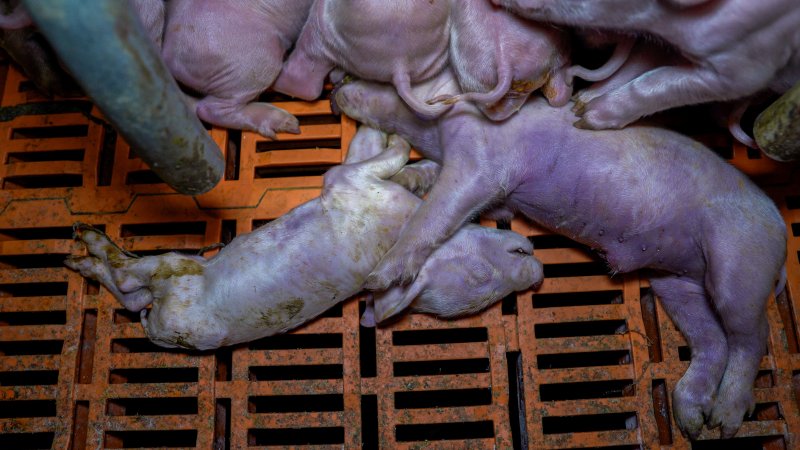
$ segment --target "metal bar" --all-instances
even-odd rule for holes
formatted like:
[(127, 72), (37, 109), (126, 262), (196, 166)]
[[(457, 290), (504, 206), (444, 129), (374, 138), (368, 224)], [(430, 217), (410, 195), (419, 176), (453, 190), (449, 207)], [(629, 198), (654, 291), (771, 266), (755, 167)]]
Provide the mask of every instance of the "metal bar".
[(766, 109), (757, 117), (754, 127), (755, 141), (767, 156), (778, 161), (792, 161), (800, 159), (800, 83), (798, 83)]
[(135, 151), (161, 179), (178, 192), (190, 195), (201, 194), (213, 188), (221, 179), (224, 169), (224, 158), (186, 102), (176, 83), (161, 60), (128, 2), (115, 0), (24, 0), (25, 7), (71, 73)]

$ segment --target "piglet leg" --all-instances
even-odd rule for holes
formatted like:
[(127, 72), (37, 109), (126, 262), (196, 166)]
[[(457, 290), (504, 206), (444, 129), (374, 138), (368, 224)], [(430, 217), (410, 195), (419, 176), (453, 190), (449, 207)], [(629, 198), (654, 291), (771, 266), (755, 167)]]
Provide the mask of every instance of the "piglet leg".
[(650, 278), (652, 290), (658, 295), (665, 310), (677, 327), (686, 338), (691, 349), (691, 362), (686, 372), (677, 384), (673, 392), (673, 411), (676, 422), (681, 431), (693, 439), (700, 434), (706, 417), (710, 417), (718, 386), (726, 367), (728, 351), (725, 334), (712, 309), (703, 287), (675, 276), (664, 276)]
[(387, 134), (377, 129), (362, 125), (354, 136), (349, 145), (346, 157), (343, 164), (349, 165), (365, 161), (376, 156), (386, 148), (387, 138)]
[(268, 103), (254, 102), (248, 103), (241, 101), (208, 96), (197, 102), (196, 112), (199, 118), (208, 122), (222, 127), (254, 131), (266, 137), (274, 139), (279, 132), (300, 134), (299, 122), (296, 117), (281, 109)]
[(576, 113), (582, 118), (574, 124), (577, 128), (590, 129), (620, 129), (644, 116), (674, 107), (711, 101), (718, 101), (751, 94), (766, 83), (761, 77), (753, 76), (746, 70), (739, 80), (731, 78), (731, 74), (721, 74), (711, 68), (667, 66), (650, 71), (615, 90), (606, 93), (577, 108)]
[[(493, 188), (495, 184), (480, 174), (480, 170), (454, 161), (449, 166), (446, 160), (438, 179), (426, 199), (403, 229), (398, 240), (368, 277), (364, 285), (366, 289), (376, 291), (386, 291), (393, 285), (405, 285), (413, 281), (428, 256), (451, 236), (470, 218), (492, 203), (501, 195)], [(454, 157), (461, 160), (462, 154)]]
[[(438, 176), (441, 169), (441, 165), (429, 160), (423, 160), (416, 163), (407, 165), (391, 176), (389, 180), (398, 184), (420, 197), (426, 194), (432, 187)], [(375, 156), (387, 147), (387, 135), (379, 130), (365, 126), (361, 126), (351, 142), (345, 159), (344, 164), (352, 164), (365, 161)]]
[(768, 324), (766, 317), (766, 303), (774, 280), (765, 278), (773, 275), (769, 270), (749, 271), (743, 265), (761, 267), (766, 264), (735, 255), (719, 255), (709, 263), (709, 289), (726, 333), (728, 345), (728, 358), (727, 367), (719, 387), (718, 395), (708, 423), (709, 427), (721, 426), (721, 437), (726, 438), (732, 437), (741, 425), (744, 415), (752, 413), (755, 403), (753, 395), (753, 386), (762, 358), (767, 350)]
[(90, 256), (71, 256), (66, 259), (65, 264), (72, 269), (78, 271), (84, 276), (97, 280), (122, 303), (125, 308), (135, 312), (144, 308), (154, 300), (149, 287), (150, 279), (157, 267), (157, 261), (153, 258), (138, 258), (129, 254), (114, 244), (103, 232), (81, 223), (75, 225), (74, 237), (86, 246)]
[(81, 273), (82, 276), (98, 281), (117, 299), (128, 309), (133, 311), (137, 311), (144, 308), (153, 301), (152, 293), (146, 288), (138, 289), (132, 292), (124, 293), (118, 289), (112, 276), (109, 267), (98, 258), (87, 256), (79, 256), (69, 255), (65, 261), (65, 265), (70, 268)]
[(321, 95), (326, 77), (334, 68), (334, 64), (323, 54), (326, 44), (320, 34), (324, 27), (314, 9), (323, 8), (322, 2), (315, 2), (308, 20), (304, 26), (293, 50), (285, 61), (279, 74), (272, 87), (276, 91), (307, 101), (314, 100)]

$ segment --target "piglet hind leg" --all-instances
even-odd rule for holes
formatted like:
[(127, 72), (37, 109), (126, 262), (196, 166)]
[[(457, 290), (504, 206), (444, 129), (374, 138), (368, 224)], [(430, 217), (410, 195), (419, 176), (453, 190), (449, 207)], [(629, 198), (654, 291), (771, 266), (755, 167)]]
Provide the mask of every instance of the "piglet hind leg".
[[(343, 165), (332, 168), (324, 176), (323, 199), (330, 195), (336, 195), (337, 187), (342, 180), (349, 180), (357, 182), (366, 179), (373, 179), (386, 180), (395, 174), (405, 165), (408, 160), (410, 149), (408, 142), (396, 135), (390, 135), (386, 141), (386, 149), (371, 158), (358, 162), (349, 162)], [(379, 131), (362, 126), (353, 142), (357, 144), (363, 141), (372, 141), (380, 138)], [(363, 140), (357, 135), (368, 136)], [(353, 156), (354, 160), (361, 156)]]
[(197, 102), (196, 112), (199, 118), (210, 123), (223, 127), (257, 132), (266, 137), (274, 139), (277, 133), (283, 132), (296, 134), (300, 134), (299, 122), (297, 118), (282, 109), (267, 103), (257, 102), (247, 102), (208, 96)]
[[(429, 160), (424, 160), (404, 166), (396, 173), (389, 178), (393, 182), (399, 184), (416, 195), (421, 197), (431, 189), (441, 169), (441, 165)], [(372, 158), (381, 153), (387, 146), (387, 134), (363, 124), (358, 130), (350, 144), (344, 164), (348, 165), (358, 163)], [(395, 145), (401, 145), (398, 140)]]
[[(732, 437), (738, 430), (746, 413), (751, 414), (755, 406), (753, 387), (761, 361), (767, 350), (768, 324), (765, 310), (773, 280), (766, 277), (759, 277), (759, 274), (775, 274), (767, 270), (762, 270), (757, 273), (748, 273), (741, 267), (733, 267), (729, 261), (721, 261), (722, 268), (716, 268), (712, 273), (712, 284), (709, 288), (726, 333), (728, 345), (728, 362), (708, 424), (710, 428), (720, 426), (722, 438)], [(755, 261), (747, 264), (758, 265)]]
[(386, 146), (388, 136), (380, 130), (365, 125), (361, 125), (352, 140), (348, 148), (344, 164), (348, 165), (365, 161), (375, 156), (384, 150)]
[(121, 249), (108, 238), (103, 232), (85, 224), (77, 223), (75, 227), (74, 238), (83, 243), (89, 252), (89, 256), (69, 256), (64, 263), (70, 268), (80, 272), (83, 276), (97, 280), (117, 298), (127, 310), (140, 311), (153, 301), (153, 297), (149, 287), (149, 280), (154, 270), (153, 259), (140, 259)]
[(673, 413), (677, 424), (681, 431), (693, 439), (699, 435), (706, 420), (711, 414), (717, 389), (724, 372), (728, 358), (728, 348), (724, 331), (712, 309), (703, 287), (688, 280), (669, 275), (651, 277), (650, 281), (653, 291), (658, 295), (665, 310), (672, 320), (688, 341), (691, 351), (691, 362), (686, 372), (677, 384), (673, 392)]

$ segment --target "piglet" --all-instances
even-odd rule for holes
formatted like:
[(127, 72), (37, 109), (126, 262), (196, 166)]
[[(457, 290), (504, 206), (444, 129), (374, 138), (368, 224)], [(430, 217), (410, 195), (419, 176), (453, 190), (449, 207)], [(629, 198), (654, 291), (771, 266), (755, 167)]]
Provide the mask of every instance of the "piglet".
[[(620, 130), (588, 131), (569, 126), (575, 119), (569, 105), (553, 109), (542, 99), (533, 99), (504, 123), (489, 122), (471, 104), (460, 104), (436, 122), (419, 120), (397, 96), (391, 86), (359, 81), (341, 85), (334, 98), (340, 110), (371, 126), (406, 137), (425, 156), (443, 164), (439, 178), (394, 245), (365, 283), (366, 288), (380, 291), (412, 280), (427, 256), (473, 215), (491, 205), (499, 205), (599, 251), (614, 274), (647, 268), (650, 283), (670, 317), (685, 336), (693, 352), (690, 366), (673, 391), (673, 409), (678, 427), (692, 437), (697, 437), (705, 421), (709, 427), (721, 425), (723, 438), (734, 435), (746, 413), (754, 408), (752, 386), (766, 348), (767, 328), (765, 305), (786, 257), (786, 228), (774, 203), (744, 175), (701, 144), (675, 132), (655, 127), (633, 126)], [(420, 86), (434, 93), (448, 85), (445, 81)]]
[(749, 0), (724, 0), (714, 1), (692, 0), (613, 0), (607, 1), (585, 0), (493, 0), (495, 4), (502, 5), (527, 18), (561, 24), (653, 35), (675, 46), (692, 64), (662, 65), (601, 96), (597, 97), (578, 110), (583, 119), (577, 125), (593, 129), (621, 128), (644, 116), (674, 107), (711, 101), (731, 100), (751, 95), (765, 89), (783, 93), (800, 80), (800, 11), (795, 0), (770, 0), (762, 3)]
[[(277, 91), (306, 100), (312, 100), (320, 95), (325, 78), (332, 69), (337, 68), (360, 78), (393, 83), (401, 97), (416, 113), (426, 118), (438, 117), (458, 101), (475, 101), (492, 120), (502, 120), (515, 112), (534, 90), (541, 88), (553, 104), (564, 104), (572, 93), (564, 78), (568, 51), (564, 33), (548, 26), (541, 26), (514, 16), (484, 0), (439, 0), (433, 1), (403, 0), (391, 2), (391, 6), (382, 0), (316, 0), (307, 23), (273, 87)], [(432, 78), (443, 70), (448, 64), (452, 64), (465, 94), (450, 93), (422, 100), (412, 94), (411, 85)]]
[[(396, 239), (404, 223), (422, 201), (403, 186), (424, 193), (436, 177), (435, 164), (425, 161), (403, 168), (409, 154), (409, 144), (394, 135), (388, 139), (376, 130), (362, 128), (353, 140), (345, 165), (327, 171), (321, 196), (302, 205), (249, 234), (238, 236), (211, 259), (172, 252), (155, 256), (136, 257), (118, 248), (102, 233), (86, 225), (76, 226), (76, 237), (88, 248), (89, 256), (70, 256), (64, 264), (101, 283), (130, 311), (141, 311), (142, 324), (149, 339), (160, 346), (205, 350), (247, 341), (284, 332), (300, 325), (360, 291), (364, 279)], [(510, 231), (467, 225), (433, 255), (421, 276), (433, 290), (461, 285), (460, 313), (478, 311), (516, 290), (523, 290), (542, 281), (542, 264), (531, 255), (532, 247), (527, 239)], [(378, 301), (376, 320), (380, 321), (401, 311), (421, 291), (417, 290)], [(442, 314), (453, 315), (449, 309)]]
[[(253, 101), (274, 82), (280, 72), (285, 53), (294, 43), (308, 15), (312, 0), (283, 1), (279, 0), (170, 0), (166, 4), (161, 55), (173, 76), (186, 87), (200, 95), (194, 104), (198, 118), (222, 127), (254, 131), (273, 139), (278, 132), (299, 133), (299, 124), (296, 117), (268, 103)], [(136, 0), (133, 4), (148, 31), (158, 44), (158, 9), (165, 6), (158, 0)]]
[(569, 47), (564, 32), (548, 25), (538, 24), (514, 15), (483, 0), (471, 0), (466, 2), (460, 1), (454, 3), (451, 13), (452, 26), (450, 48), (450, 64), (458, 80), (461, 91), (469, 93), (443, 99), (447, 102), (458, 100), (471, 100), (490, 120), (501, 121), (516, 113), (534, 91), (540, 89), (551, 105), (561, 106), (567, 103), (572, 92), (569, 68)]

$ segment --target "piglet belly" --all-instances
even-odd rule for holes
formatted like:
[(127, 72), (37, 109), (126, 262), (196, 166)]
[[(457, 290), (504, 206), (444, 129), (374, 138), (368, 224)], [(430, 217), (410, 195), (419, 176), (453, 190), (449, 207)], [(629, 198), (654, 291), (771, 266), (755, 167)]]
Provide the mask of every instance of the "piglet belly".
[(228, 252), (224, 260), (216, 262), (208, 271), (213, 277), (208, 284), (207, 310), (215, 313), (228, 329), (228, 344), (238, 343), (285, 332), (305, 323), (358, 292), (365, 279), (391, 244), (376, 245), (373, 230), (341, 227), (326, 227), (324, 232), (311, 232), (300, 230), (256, 247), (239, 246), (235, 252)]

